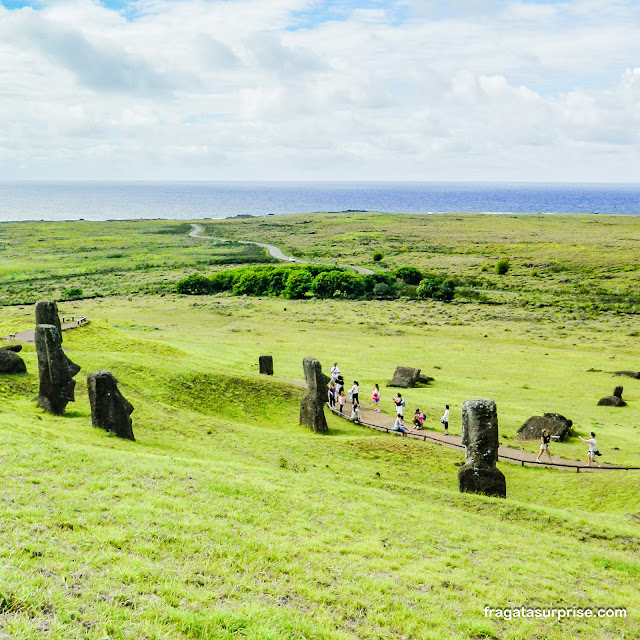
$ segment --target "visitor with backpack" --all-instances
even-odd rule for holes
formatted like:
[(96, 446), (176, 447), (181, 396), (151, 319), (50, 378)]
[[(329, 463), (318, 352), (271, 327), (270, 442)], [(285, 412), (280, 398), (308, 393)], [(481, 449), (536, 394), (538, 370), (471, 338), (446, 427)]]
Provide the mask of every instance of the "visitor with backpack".
[(403, 417), (405, 402), (400, 393), (397, 393), (393, 400), (396, 407), (396, 412), (397, 416), (403, 419)]
[(600, 466), (599, 462), (595, 460), (595, 456), (599, 456), (603, 455), (599, 452), (594, 432), (590, 432), (590, 439), (585, 439), (580, 436), (577, 437), (581, 440), (589, 445), (588, 456), (588, 464), (591, 465), (594, 461), (598, 467)]

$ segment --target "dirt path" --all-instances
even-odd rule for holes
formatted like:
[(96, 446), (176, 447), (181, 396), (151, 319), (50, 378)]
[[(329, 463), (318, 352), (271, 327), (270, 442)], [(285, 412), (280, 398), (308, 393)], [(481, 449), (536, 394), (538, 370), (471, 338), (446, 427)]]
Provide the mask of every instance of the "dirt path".
[[(237, 241), (242, 244), (252, 244), (266, 249), (269, 255), (277, 260), (290, 262), (300, 264), (315, 264), (320, 265), (320, 263), (309, 263), (302, 260), (287, 256), (283, 253), (281, 249), (273, 245), (258, 242), (248, 241)], [(191, 223), (192, 231), (188, 233), (189, 237), (204, 239), (209, 239), (228, 243), (228, 239), (217, 237), (203, 236), (199, 234), (204, 230), (200, 225)], [(361, 267), (349, 265), (337, 265), (340, 267), (353, 270), (361, 274), (374, 274), (373, 270)]]
[[(567, 471), (579, 472), (605, 470), (640, 470), (635, 468), (604, 464), (599, 467), (589, 467), (588, 463), (565, 459), (559, 456), (552, 456), (552, 462), (536, 462), (536, 453), (511, 448), (500, 445), (499, 450), (499, 459), (524, 466), (533, 466), (551, 468)], [(422, 429), (420, 430), (410, 427), (410, 416), (406, 415), (405, 426), (408, 432), (408, 437), (438, 444), (460, 450), (462, 454), (465, 448), (459, 435), (446, 435), (440, 432)], [(360, 406), (362, 424), (366, 427), (390, 433), (394, 423), (395, 417)], [(351, 405), (347, 403), (342, 414), (337, 410), (331, 410), (336, 415), (348, 420), (351, 413)]]
[[(22, 342), (35, 343), (35, 329), (31, 329), (6, 336), (0, 340), (16, 342)], [(77, 320), (61, 323), (61, 329), (64, 331), (77, 328), (87, 323), (86, 319), (83, 321)]]

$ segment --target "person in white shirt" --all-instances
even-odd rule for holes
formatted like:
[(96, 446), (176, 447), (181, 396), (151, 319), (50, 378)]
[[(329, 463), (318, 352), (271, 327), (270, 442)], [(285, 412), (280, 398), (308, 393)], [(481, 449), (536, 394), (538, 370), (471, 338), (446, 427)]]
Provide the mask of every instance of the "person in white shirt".
[(594, 462), (596, 462), (597, 466), (600, 466), (598, 462), (595, 460), (595, 456), (601, 455), (598, 449), (597, 444), (595, 437), (595, 433), (591, 431), (590, 436), (592, 436), (588, 439), (585, 439), (580, 436), (577, 437), (581, 440), (589, 445), (588, 456), (588, 464), (590, 465)]
[(330, 371), (332, 380), (335, 382), (333, 383), (337, 382), (341, 372), (337, 364), (335, 362)]
[(350, 397), (352, 402), (354, 406), (358, 406), (359, 404), (359, 386), (358, 381), (354, 381), (353, 385), (349, 392)]
[(357, 406), (353, 406), (351, 414), (350, 419), (353, 423), (361, 423), (360, 414), (359, 410)]
[(449, 405), (445, 405), (445, 409), (443, 414), (440, 420), (444, 427), (444, 435), (449, 435), (448, 432), (448, 427), (450, 416), (450, 412)]
[(400, 393), (397, 393), (393, 400), (396, 406), (396, 412), (397, 416), (403, 419), (403, 413), (405, 404), (405, 400), (402, 397)]

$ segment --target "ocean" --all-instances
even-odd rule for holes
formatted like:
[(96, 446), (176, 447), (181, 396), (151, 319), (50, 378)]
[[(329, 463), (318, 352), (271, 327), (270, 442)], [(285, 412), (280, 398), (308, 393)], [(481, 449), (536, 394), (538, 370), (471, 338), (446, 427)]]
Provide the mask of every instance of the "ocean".
[(590, 213), (640, 215), (640, 184), (548, 183), (364, 182), (28, 182), (0, 182), (0, 221), (47, 220), (92, 220), (165, 218), (170, 219), (216, 219), (239, 215), (262, 216), (266, 215), (357, 210), (406, 213)]

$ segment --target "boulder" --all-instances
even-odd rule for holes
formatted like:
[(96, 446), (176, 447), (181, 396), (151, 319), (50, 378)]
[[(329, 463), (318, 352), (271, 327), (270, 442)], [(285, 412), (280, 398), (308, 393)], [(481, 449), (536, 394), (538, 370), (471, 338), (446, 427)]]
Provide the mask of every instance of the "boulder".
[(35, 340), (39, 372), (39, 385), (38, 406), (46, 411), (55, 415), (63, 415), (68, 402), (74, 401), (74, 392), (75, 382), (72, 378), (79, 372), (80, 367), (71, 361), (62, 350), (61, 341), (61, 335), (55, 325), (36, 325)]
[(132, 421), (130, 415), (133, 411), (133, 407), (122, 395), (118, 388), (116, 379), (109, 371), (102, 370), (88, 374), (87, 379), (87, 387), (91, 409), (92, 425), (114, 433), (119, 437), (131, 440), (135, 440), (132, 428)]
[(54, 301), (38, 301), (35, 306), (35, 315), (36, 325), (52, 325), (57, 328), (62, 340), (62, 334), (61, 325), (58, 312), (57, 303)]
[(636, 371), (626, 370), (622, 371), (615, 371), (614, 374), (616, 376), (624, 376), (636, 379), (640, 379), (640, 372)]
[(300, 409), (299, 424), (309, 426), (314, 432), (324, 433), (328, 432), (328, 427), (324, 413), (327, 395), (327, 387), (330, 381), (326, 375), (322, 373), (321, 365), (317, 359), (306, 356), (303, 360), (303, 367), (307, 389), (307, 393), (301, 403)]
[(616, 386), (611, 396), (607, 396), (600, 399), (597, 404), (599, 406), (606, 406), (621, 407), (626, 406), (627, 403), (622, 399), (623, 387), (621, 386)]
[(397, 366), (395, 370), (393, 378), (387, 385), (388, 387), (411, 388), (415, 387), (420, 380), (420, 374), (421, 370), (414, 368), (401, 366)]
[(506, 481), (504, 476), (496, 467), (499, 443), (498, 432), (497, 409), (494, 401), (483, 399), (467, 400), (463, 405), (462, 414), (462, 441), (466, 449), (466, 460), (464, 465), (458, 469), (458, 488), (460, 492), (480, 493), (489, 496), (506, 497)]
[(19, 374), (26, 373), (26, 366), (22, 358), (19, 356), (12, 350), (4, 349), (0, 349), (0, 374)]
[(0, 347), (0, 351), (4, 350), (7, 351), (11, 351), (15, 353), (19, 353), (22, 349), (22, 345), (20, 344), (13, 344), (15, 345), (10, 345), (2, 347)]
[(546, 429), (551, 436), (558, 436), (560, 441), (564, 440), (573, 424), (572, 420), (568, 419), (557, 413), (546, 413), (542, 416), (532, 416), (517, 430), (517, 438), (525, 440), (538, 440), (542, 435), (543, 429)]
[(269, 355), (259, 356), (259, 373), (266, 375), (273, 375), (273, 357)]

